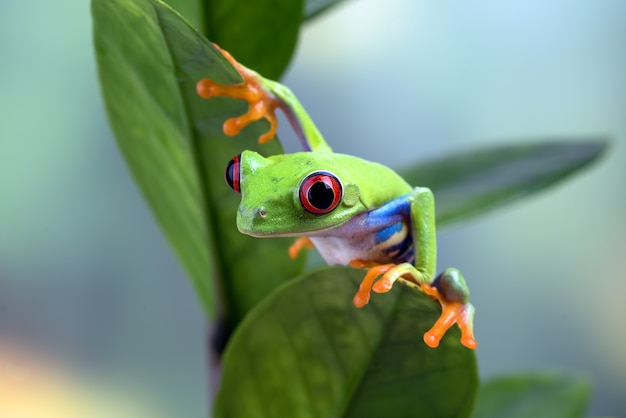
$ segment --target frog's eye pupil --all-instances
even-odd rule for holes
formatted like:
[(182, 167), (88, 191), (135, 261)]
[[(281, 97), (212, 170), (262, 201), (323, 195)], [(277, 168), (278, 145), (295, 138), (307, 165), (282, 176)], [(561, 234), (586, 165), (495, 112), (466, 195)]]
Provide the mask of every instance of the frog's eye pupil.
[(338, 178), (333, 174), (326, 172), (316, 172), (309, 175), (302, 181), (299, 192), (300, 202), (305, 210), (313, 214), (320, 215), (328, 213), (335, 209), (341, 201), (342, 195), (342, 186)]
[(335, 195), (335, 194), (331, 186), (326, 183), (322, 181), (318, 181), (311, 186), (308, 192), (307, 198), (309, 202), (314, 202), (316, 207), (322, 210), (326, 210), (332, 205)]
[(231, 159), (226, 168), (225, 173), (225, 177), (226, 181), (230, 188), (239, 193), (240, 191), (240, 163), (241, 155), (238, 155)]

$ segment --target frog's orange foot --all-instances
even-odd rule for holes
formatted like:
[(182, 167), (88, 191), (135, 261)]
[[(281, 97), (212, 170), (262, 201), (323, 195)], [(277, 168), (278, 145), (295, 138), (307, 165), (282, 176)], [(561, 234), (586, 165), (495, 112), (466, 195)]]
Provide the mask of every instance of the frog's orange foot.
[(356, 260), (351, 260), (349, 263), (350, 266), (354, 268), (361, 269), (374, 267), (379, 265), (381, 264), (372, 261), (359, 259), (354, 259)]
[(362, 260), (354, 260), (350, 262), (350, 266), (358, 268), (371, 267), (360, 284), (359, 289), (353, 298), (353, 302), (356, 307), (360, 308), (364, 306), (369, 302), (371, 289), (375, 279), (380, 275), (385, 273), (392, 268), (395, 267), (395, 264), (389, 264), (377, 265), (371, 262)]
[(465, 346), (472, 349), (477, 348), (477, 344), (473, 334), (473, 322), (474, 308), (469, 302), (452, 302), (445, 300), (434, 286), (424, 284), (421, 289), (428, 295), (436, 299), (440, 302), (442, 309), (442, 313), (431, 329), (424, 334), (424, 340), (427, 345), (432, 348), (437, 348), (441, 340), (446, 331), (456, 322), (461, 330), (461, 343)]
[(314, 247), (313, 242), (307, 237), (300, 237), (295, 240), (293, 244), (289, 247), (288, 252), (291, 259), (295, 259), (297, 257), (301, 250), (306, 248), (309, 249)]
[[(430, 330), (424, 334), (424, 341), (430, 348), (435, 348), (439, 345), (442, 338), (449, 328), (456, 323), (461, 330), (461, 343), (468, 348), (476, 349), (477, 345), (473, 333), (473, 323), (474, 307), (467, 301), (468, 295), (464, 280), (458, 271), (454, 269), (448, 269), (442, 276), (444, 284), (438, 279), (440, 288), (424, 282), (426, 278), (410, 263), (377, 265), (371, 262), (362, 260), (355, 260), (350, 262), (351, 266), (359, 268), (371, 267), (361, 283), (358, 292), (354, 295), (353, 303), (359, 308), (368, 303), (371, 290), (381, 294), (390, 291), (395, 282), (400, 282), (406, 286), (421, 290), (438, 301), (442, 308), (442, 313)], [(374, 285), (374, 281), (379, 275), (383, 276)], [(444, 294), (440, 293), (439, 288), (443, 289)]]
[(226, 120), (223, 125), (223, 132), (229, 136), (235, 136), (250, 123), (266, 117), (270, 125), (270, 129), (259, 137), (259, 143), (267, 142), (275, 136), (278, 125), (278, 120), (276, 116), (276, 110), (281, 106), (281, 102), (272, 94), (263, 88), (258, 74), (242, 66), (229, 54), (215, 45), (216, 47), (233, 66), (243, 79), (241, 83), (233, 85), (224, 85), (216, 83), (209, 79), (202, 79), (197, 83), (196, 88), (198, 95), (205, 99), (218, 96), (230, 97), (244, 100), (249, 103), (248, 111), (243, 115)]
[(415, 269), (410, 263), (403, 263), (394, 266), (390, 269), (384, 272), (383, 276), (373, 285), (372, 290), (377, 293), (385, 293), (390, 291), (395, 283), (399, 282), (409, 287), (420, 289), (420, 285), (415, 280)]

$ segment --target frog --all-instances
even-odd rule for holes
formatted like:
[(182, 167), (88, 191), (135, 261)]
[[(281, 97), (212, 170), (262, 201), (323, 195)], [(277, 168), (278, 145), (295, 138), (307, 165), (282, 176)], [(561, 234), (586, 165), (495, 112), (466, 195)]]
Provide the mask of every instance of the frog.
[(461, 331), (460, 343), (470, 349), (478, 348), (473, 329), (474, 307), (469, 301), (469, 289), (461, 272), (455, 268), (448, 268), (436, 275), (437, 244), (434, 194), (428, 187), (412, 187), (391, 168), (355, 156), (333, 152), (295, 94), (281, 83), (266, 78), (235, 60), (228, 52), (213, 44), (216, 49), (237, 72), (243, 81), (235, 84), (219, 84), (208, 78), (200, 79), (196, 85), (197, 94), (204, 99), (220, 96), (243, 100), (248, 103), (248, 112), (224, 121), (222, 128), (225, 135), (234, 137), (251, 123), (263, 119), (269, 121), (269, 129), (258, 138), (260, 144), (275, 138), (278, 126), (277, 110), (283, 111), (301, 144), (304, 151), (266, 156), (246, 149), (226, 164), (225, 176), (227, 185), (242, 196), (236, 215), (236, 226), (241, 233), (260, 238), (291, 237), (296, 239), (288, 250), (290, 258), (296, 258), (301, 251), (314, 247), (329, 265), (345, 265), (366, 271), (352, 302), (357, 309), (368, 305), (372, 291), (378, 294), (389, 292), (397, 282), (428, 295), (441, 304), (441, 315), (423, 336), (424, 343), (432, 348), (438, 347), (445, 333), (456, 323)]

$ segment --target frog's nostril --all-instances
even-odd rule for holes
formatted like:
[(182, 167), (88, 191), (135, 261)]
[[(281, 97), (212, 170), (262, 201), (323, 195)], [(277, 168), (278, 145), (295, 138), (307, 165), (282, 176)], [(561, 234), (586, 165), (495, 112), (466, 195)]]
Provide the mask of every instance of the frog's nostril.
[(267, 213), (264, 207), (260, 207), (254, 211), (255, 217), (265, 218), (265, 217)]

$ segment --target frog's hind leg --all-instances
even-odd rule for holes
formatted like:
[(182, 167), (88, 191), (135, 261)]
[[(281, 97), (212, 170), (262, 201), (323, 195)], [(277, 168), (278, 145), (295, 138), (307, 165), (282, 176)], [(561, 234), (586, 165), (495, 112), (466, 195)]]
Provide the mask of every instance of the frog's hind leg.
[(461, 331), (461, 340), (462, 344), (469, 348), (476, 348), (477, 344), (473, 332), (473, 324), (474, 308), (469, 302), (469, 291), (461, 272), (453, 268), (448, 268), (444, 272), (437, 276), (431, 285), (426, 285), (422, 286), (423, 291), (436, 299), (440, 302), (442, 309), (442, 313), (436, 322), (424, 336), (425, 343), (432, 347), (436, 347), (444, 334), (454, 323), (457, 323)]
[(424, 340), (426, 344), (433, 348), (438, 346), (445, 332), (456, 322), (461, 330), (461, 343), (469, 348), (476, 348), (477, 344), (473, 334), (473, 322), (474, 308), (469, 302), (469, 290), (461, 273), (457, 269), (448, 268), (431, 282), (410, 263), (403, 263), (387, 270), (381, 279), (372, 286), (372, 290), (377, 293), (384, 293), (389, 291), (397, 281), (414, 288), (419, 288), (426, 294), (438, 300), (442, 308), (442, 313), (431, 329), (424, 334)]

